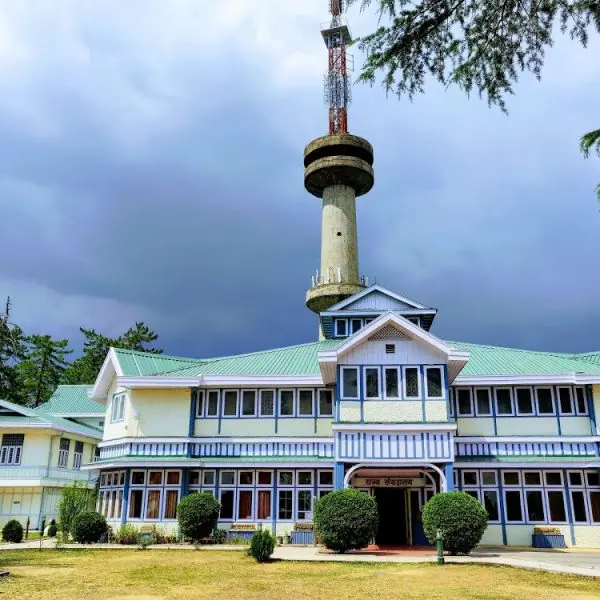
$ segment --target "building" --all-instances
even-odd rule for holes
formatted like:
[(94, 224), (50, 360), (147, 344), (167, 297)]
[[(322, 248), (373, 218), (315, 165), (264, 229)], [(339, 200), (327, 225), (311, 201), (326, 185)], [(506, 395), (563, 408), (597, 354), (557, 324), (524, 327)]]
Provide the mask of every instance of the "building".
[[(88, 399), (89, 386), (59, 386), (49, 402), (33, 410), (0, 399), (0, 526), (12, 519), (18, 519), (24, 526), (29, 518), (31, 529), (38, 529), (43, 519), (49, 520), (58, 517), (58, 506), (63, 488), (77, 481), (91, 490), (95, 489), (96, 472), (81, 469), (94, 461), (98, 442), (102, 439), (102, 430), (98, 425), (103, 417), (105, 407)], [(83, 424), (85, 420), (93, 421), (96, 425)], [(58, 412), (65, 412), (61, 417)]]

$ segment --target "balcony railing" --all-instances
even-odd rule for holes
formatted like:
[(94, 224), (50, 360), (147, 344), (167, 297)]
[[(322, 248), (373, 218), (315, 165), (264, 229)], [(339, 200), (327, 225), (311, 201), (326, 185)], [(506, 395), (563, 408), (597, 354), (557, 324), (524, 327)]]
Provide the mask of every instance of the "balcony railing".
[[(344, 280), (341, 269), (338, 267), (330, 267), (325, 274), (321, 273), (317, 270), (315, 275), (312, 276), (311, 281), (311, 288), (315, 288), (324, 285), (349, 283)], [(369, 283), (368, 277), (360, 274), (358, 284), (364, 287), (368, 287)]]
[(48, 479), (58, 481), (74, 482), (72, 481), (93, 482), (97, 478), (97, 474), (89, 471), (82, 471), (75, 469), (66, 469), (54, 467), (40, 466), (21, 466), (17, 465), (13, 466), (4, 465), (0, 465), (0, 480)]

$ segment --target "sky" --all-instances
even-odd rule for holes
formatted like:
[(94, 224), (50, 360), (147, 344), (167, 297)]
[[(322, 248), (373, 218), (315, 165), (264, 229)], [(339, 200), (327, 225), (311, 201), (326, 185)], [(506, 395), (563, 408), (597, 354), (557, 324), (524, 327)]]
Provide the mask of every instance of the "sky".
[[(69, 338), (76, 349), (81, 347), (80, 325), (115, 336), (142, 319), (158, 332), (166, 353), (200, 357), (224, 355), (315, 341), (318, 320), (304, 305), (304, 295), (320, 259), (320, 201), (303, 190), (303, 146), (328, 130), (322, 86), (327, 59), (319, 25), (328, 19), (326, 1), (236, 0), (102, 0), (25, 0), (1, 3), (0, 18), (0, 296), (13, 298), (13, 318), (25, 331)], [(593, 189), (600, 180), (600, 158), (583, 159), (577, 147), (580, 134), (599, 126), (597, 108), (600, 103), (600, 40), (593, 36), (587, 51), (562, 36), (548, 53), (541, 83), (524, 74), (508, 104), (509, 117), (479, 99), (431, 82), (425, 94), (411, 102), (386, 95), (380, 85), (355, 84), (349, 118), (349, 130), (370, 140), (375, 150), (376, 187), (357, 201), (361, 274), (400, 294), (439, 309), (432, 332), (444, 339), (551, 351), (580, 352), (600, 349), (600, 208)], [(348, 16), (355, 37), (373, 30), (377, 18), (353, 7)], [(353, 47), (356, 79), (363, 56)]]

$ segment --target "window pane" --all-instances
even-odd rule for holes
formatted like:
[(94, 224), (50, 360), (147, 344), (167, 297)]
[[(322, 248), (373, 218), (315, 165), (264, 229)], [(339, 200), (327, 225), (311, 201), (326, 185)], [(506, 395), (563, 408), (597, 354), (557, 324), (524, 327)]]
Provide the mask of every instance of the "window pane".
[(587, 485), (590, 486), (596, 486), (600, 485), (600, 472), (598, 471), (587, 471), (586, 474)]
[(161, 493), (160, 490), (149, 490), (148, 493), (146, 512), (146, 519), (159, 519), (160, 503), (160, 497)]
[(207, 416), (217, 416), (218, 412), (219, 392), (215, 390), (208, 392)]
[(477, 472), (475, 471), (464, 471), (463, 474), (463, 479), (464, 485), (477, 485), (478, 481)]
[(562, 476), (560, 472), (547, 472), (545, 473), (546, 485), (548, 485), (557, 486), (562, 485)]
[(569, 484), (572, 486), (582, 486), (583, 484), (582, 474), (579, 472), (569, 472), (568, 476), (569, 478)]
[(206, 486), (213, 486), (215, 483), (215, 472), (213, 471), (205, 471), (203, 475), (203, 484)]
[(503, 477), (504, 485), (518, 485), (520, 484), (519, 473), (517, 472), (508, 471), (503, 473)]
[(180, 481), (180, 472), (176, 471), (168, 471), (167, 474), (167, 479), (166, 481), (167, 485), (178, 485)]
[(261, 393), (261, 416), (274, 416), (274, 390), (262, 390)]
[(592, 522), (596, 523), (600, 523), (600, 492), (596, 491), (591, 491), (589, 495), (591, 515)]
[(236, 391), (226, 391), (224, 394), (224, 416), (237, 416), (237, 400), (238, 396)]
[(143, 494), (143, 490), (132, 490), (130, 495), (129, 518), (139, 519), (142, 515)]
[(241, 471), (239, 475), (239, 479), (240, 485), (252, 485), (253, 483), (253, 475), (254, 475), (253, 471)]
[(224, 471), (222, 472), (221, 473), (221, 485), (234, 485), (235, 481), (235, 473), (232, 471)]
[(166, 495), (165, 506), (164, 519), (176, 519), (176, 511), (178, 500), (178, 490), (167, 490)]
[(242, 416), (254, 416), (256, 413), (256, 391), (244, 390), (242, 397)]
[(257, 509), (258, 513), (257, 518), (261, 520), (271, 519), (271, 490), (258, 490), (258, 504)]
[(538, 472), (525, 472), (524, 475), (524, 481), (525, 485), (534, 485), (536, 486), (541, 485), (541, 474)]
[(457, 389), (458, 413), (460, 415), (468, 415), (472, 414), (472, 410), (471, 389)]
[(221, 497), (221, 504), (220, 519), (233, 519), (234, 501), (234, 490), (222, 490), (220, 495)]
[(521, 494), (520, 490), (510, 490), (505, 492), (505, 498), (507, 518), (508, 521), (522, 521)]
[(587, 402), (584, 388), (579, 387), (576, 388), (576, 392), (577, 410), (578, 414), (587, 414), (588, 410), (587, 409)]
[(143, 471), (133, 471), (131, 477), (131, 484), (134, 485), (143, 485), (145, 482), (145, 472)]
[(200, 485), (200, 472), (198, 471), (190, 471), (189, 476), (189, 484), (192, 486), (196, 486)]
[(379, 369), (375, 368), (365, 368), (366, 384), (366, 398), (375, 398), (379, 397)]
[(294, 394), (293, 390), (284, 390), (280, 392), (280, 416), (293, 416), (294, 412), (294, 408), (293, 403)]
[(361, 328), (362, 324), (362, 320), (360, 319), (352, 319), (351, 322), (351, 333), (353, 334), (355, 333)]
[(533, 404), (532, 399), (531, 390), (527, 388), (521, 388), (516, 390), (517, 407), (517, 411), (521, 414), (533, 414)]
[(551, 389), (547, 388), (536, 388), (537, 404), (538, 410), (538, 414), (553, 414), (554, 410), (552, 398), (552, 394)]
[(252, 519), (252, 508), (253, 492), (250, 490), (242, 490), (239, 492), (238, 519)]
[(346, 336), (346, 320), (341, 319), (337, 319), (339, 320), (336, 320), (336, 335), (339, 336)]
[(560, 410), (562, 414), (573, 414), (573, 407), (570, 388), (563, 388), (558, 389), (559, 394)]
[(512, 415), (512, 409), (511, 394), (509, 389), (496, 389), (497, 413), (500, 415)]
[(161, 485), (162, 483), (162, 479), (163, 475), (162, 471), (150, 471), (149, 474), (149, 484), (152, 485)]
[(404, 374), (405, 379), (406, 395), (407, 398), (419, 398), (419, 382), (418, 384), (419, 371), (417, 368), (411, 367), (405, 369)]
[(322, 485), (333, 485), (333, 472), (331, 471), (322, 471), (320, 472), (319, 473), (319, 484)]
[(298, 478), (297, 485), (312, 485), (312, 472), (308, 471), (309, 472), (298, 472)]
[(313, 416), (313, 394), (312, 390), (300, 390), (299, 395), (299, 415), (306, 416)]
[(346, 368), (342, 370), (343, 376), (343, 382), (342, 380), (343, 388), (342, 393), (345, 398), (358, 398), (358, 369), (350, 368)]
[(399, 390), (398, 371), (395, 367), (391, 369), (385, 369), (385, 394), (387, 398), (399, 398)]
[(477, 500), (479, 500), (479, 495), (478, 490), (465, 490), (463, 491)]
[(492, 471), (485, 471), (483, 472), (482, 473), (482, 484), (485, 485), (496, 485), (496, 473)]
[(312, 509), (312, 496), (310, 491), (306, 490), (300, 490), (298, 494), (297, 518), (300, 520), (304, 520), (310, 518), (310, 513)]
[(262, 471), (258, 472), (258, 484), (261, 485), (271, 485), (272, 483), (272, 473), (270, 472), (269, 472)]
[(478, 414), (483, 416), (491, 414), (491, 410), (489, 390), (487, 389), (479, 389), (476, 391), (477, 405), (477, 410)]
[(573, 514), (575, 522), (586, 522), (587, 520), (584, 491), (572, 491), (571, 495), (573, 507)]
[(488, 517), (490, 521), (499, 521), (498, 498), (496, 490), (484, 490), (483, 495), (484, 505), (488, 513)]
[(331, 390), (325, 390), (321, 389), (323, 390), (319, 390), (319, 414), (322, 416), (329, 416), (333, 414), (333, 395)]
[(527, 513), (529, 521), (544, 521), (545, 519), (543, 499), (541, 490), (535, 490), (533, 491), (527, 491), (526, 493)]
[(279, 519), (284, 520), (292, 520), (292, 490), (280, 490), (278, 494), (279, 498), (279, 506), (278, 511)]
[(199, 390), (197, 394), (196, 416), (201, 418), (204, 414), (204, 392), (203, 390)]
[(289, 471), (282, 471), (280, 472), (279, 473), (279, 485), (292, 485), (293, 483), (293, 472)]
[(550, 522), (566, 522), (566, 513), (564, 499), (564, 492), (555, 490), (556, 491), (547, 491), (550, 516)]
[(437, 368), (426, 368), (427, 393), (427, 397), (434, 398), (443, 397), (442, 390), (442, 382), (441, 369)]

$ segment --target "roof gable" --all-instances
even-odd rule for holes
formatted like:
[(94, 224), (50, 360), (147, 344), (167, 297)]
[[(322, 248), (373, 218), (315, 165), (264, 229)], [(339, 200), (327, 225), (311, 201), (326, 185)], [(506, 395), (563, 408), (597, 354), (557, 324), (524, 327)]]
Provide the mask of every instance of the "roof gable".
[(377, 312), (382, 311), (393, 311), (422, 310), (430, 308), (419, 303), (399, 295), (379, 285), (376, 284), (358, 293), (351, 296), (329, 308), (327, 312), (341, 311), (372, 310)]
[(56, 415), (73, 417), (76, 416), (92, 416), (104, 414), (105, 409), (104, 405), (90, 398), (90, 395), (93, 385), (59, 385), (47, 402), (38, 407), (43, 412)]

